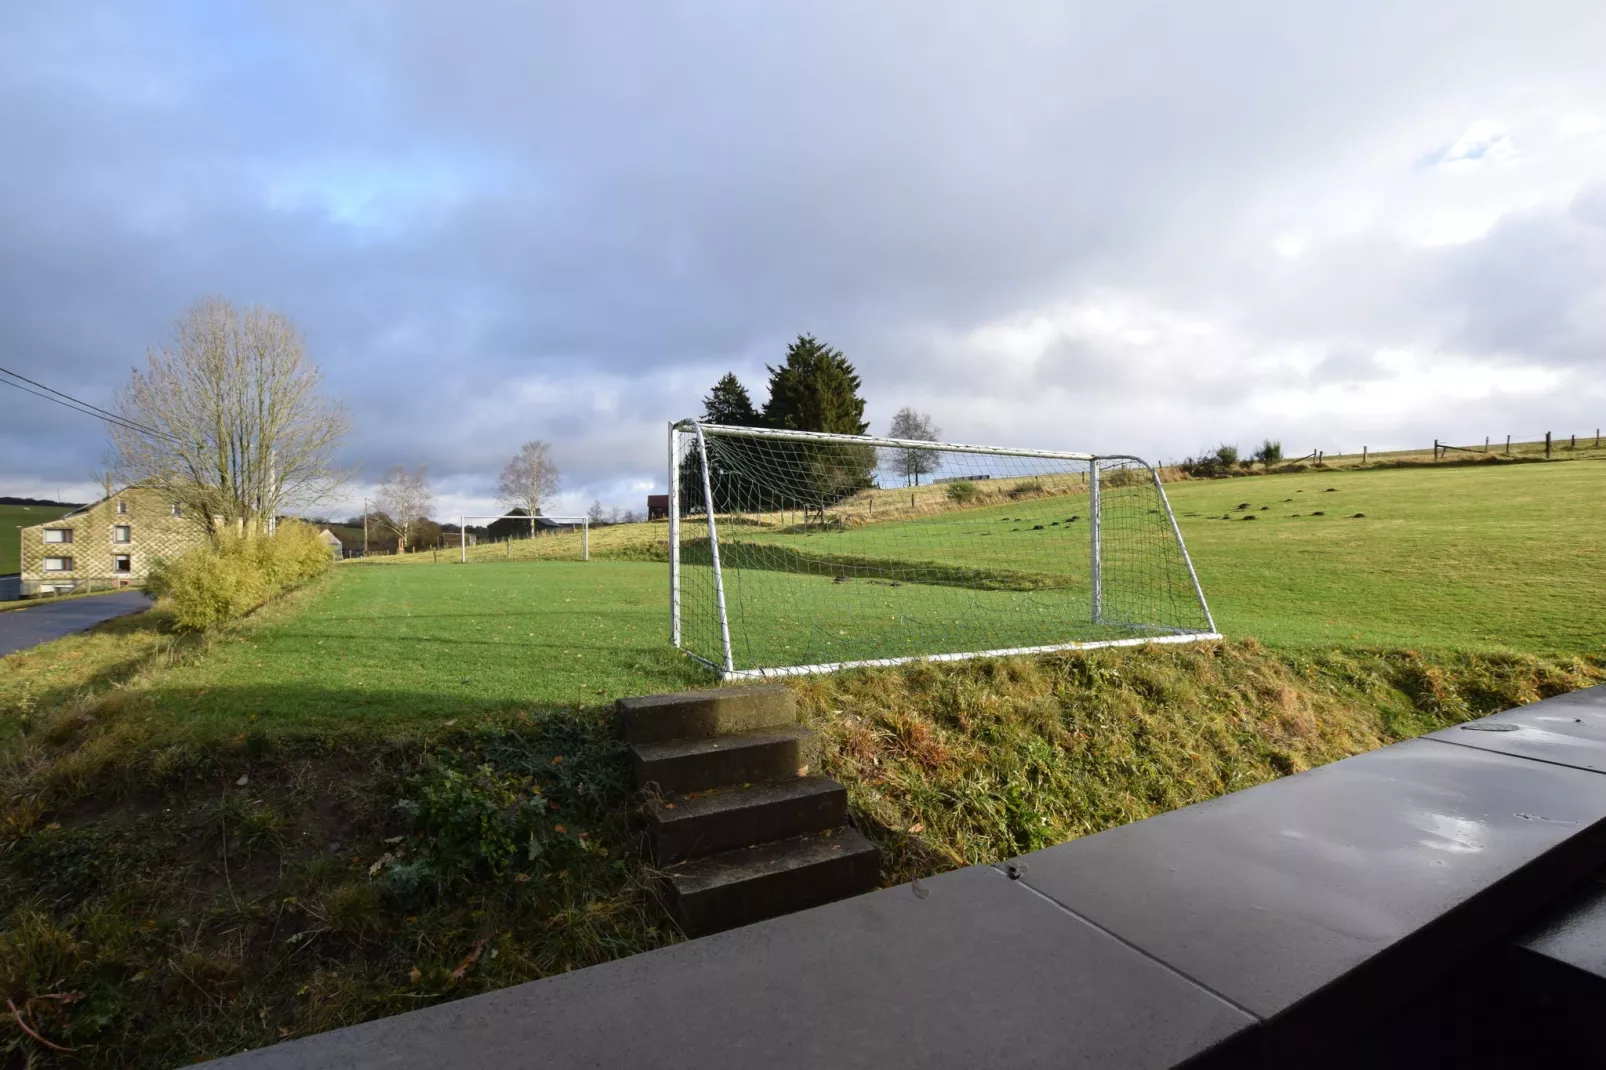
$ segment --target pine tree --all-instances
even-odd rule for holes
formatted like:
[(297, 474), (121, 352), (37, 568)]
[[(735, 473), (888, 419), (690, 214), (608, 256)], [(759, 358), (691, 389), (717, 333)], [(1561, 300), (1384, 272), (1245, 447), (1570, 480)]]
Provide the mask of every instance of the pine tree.
[(708, 396), (703, 399), (704, 420), (710, 423), (728, 426), (759, 426), (762, 422), (760, 415), (752, 403), (749, 393), (732, 372), (727, 372), (715, 385)]
[(821, 343), (811, 335), (801, 335), (788, 349), (784, 363), (780, 367), (770, 366), (769, 397), (763, 410), (764, 422), (774, 428), (856, 435), (866, 434), (869, 426), (863, 417), (865, 402), (857, 393), (862, 383), (854, 368), (841, 352)]
[[(865, 401), (857, 394), (862, 383), (855, 369), (841, 352), (816, 340), (812, 335), (801, 335), (788, 349), (784, 364), (770, 367), (769, 395), (763, 411), (764, 423), (773, 428), (863, 436), (870, 427), (863, 417)], [(810, 500), (803, 505), (819, 509), (871, 485), (876, 462), (875, 449), (841, 444), (789, 443), (785, 451), (794, 470), (805, 473)]]

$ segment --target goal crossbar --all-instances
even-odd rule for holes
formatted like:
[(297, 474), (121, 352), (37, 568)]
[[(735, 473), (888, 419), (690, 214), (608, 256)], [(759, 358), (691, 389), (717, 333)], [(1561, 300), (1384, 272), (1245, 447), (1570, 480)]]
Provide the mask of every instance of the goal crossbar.
[[(669, 423), (670, 643), (725, 678), (769, 678), (926, 661), (945, 661), (1221, 639), (1157, 469), (1137, 455), (1058, 451), (732, 426), (685, 420)], [(908, 463), (903, 472), (964, 471), (945, 481), (971, 485), (943, 501), (925, 488), (926, 506), (917, 507), (919, 483), (900, 492), (869, 478), (873, 469), (887, 470), (886, 457), (914, 451), (955, 455)], [(960, 544), (967, 536), (1005, 533), (976, 527), (1044, 507), (1057, 510), (1021, 533), (1053, 532), (1030, 547), (992, 553), (1005, 542)], [(1065, 540), (1078, 516), (1045, 522), (1079, 489), (1090, 507), (1083, 551)], [(796, 657), (823, 648), (855, 656), (833, 659)], [(703, 514), (688, 532), (681, 525), (686, 511)], [(855, 592), (854, 583), (906, 591)], [(1037, 640), (988, 644), (985, 638)], [(688, 609), (695, 635), (686, 635)]]
[(934, 441), (868, 437), (829, 433), (711, 424), (688, 420), (672, 424), (672, 429), (694, 433), (699, 427), (705, 435), (761, 438), (777, 440), (839, 444), (888, 448), (990, 455), (1008, 457), (1027, 457), (1084, 461), (1099, 459), (1140, 461), (1138, 457), (1123, 455), (1097, 455), (1088, 453), (1044, 451), (1003, 447), (995, 447)]
[(517, 514), (490, 515), (486, 514), (467, 514), (459, 516), (460, 561), (466, 564), (466, 551), (467, 521), (474, 520), (478, 521), (515, 520), (531, 522), (532, 534), (536, 523), (543, 520), (566, 525), (577, 525), (581, 528), (582, 540), (582, 561), (589, 561), (589, 516), (579, 516), (575, 517)]

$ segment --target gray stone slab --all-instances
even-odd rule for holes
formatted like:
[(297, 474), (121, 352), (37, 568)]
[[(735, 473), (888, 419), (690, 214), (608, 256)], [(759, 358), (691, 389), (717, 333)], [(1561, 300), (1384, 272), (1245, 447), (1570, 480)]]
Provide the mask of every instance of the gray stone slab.
[(1268, 1049), (1285, 1055), (1309, 1043), (1321, 1044), (1382, 1012), (1597, 868), (1606, 839), (1606, 776), (1427, 740), (1414, 740), (1026, 856), (1023, 882), (1268, 1021)]
[(1597, 881), (1517, 940), (1518, 946), (1543, 957), (1563, 964), (1606, 981), (1606, 883)]
[(0, 656), (22, 651), (39, 644), (83, 631), (111, 619), (148, 609), (154, 602), (141, 591), (129, 590), (109, 594), (67, 599), (58, 602), (42, 601), (37, 605), (0, 613)]
[(632, 958), (206, 1064), (218, 1070), (470, 1067), (492, 1070), (527, 1067), (785, 1068), (1169, 1067), (1194, 1057), (1236, 1059), (1256, 1040), (1254, 1019), (986, 866), (883, 891)]
[(1427, 738), (1485, 750), (1606, 773), (1606, 685), (1580, 690), (1433, 733)]
[(760, 684), (618, 699), (616, 714), (622, 738), (631, 743), (652, 743), (678, 739), (701, 739), (791, 724), (797, 721), (795, 693), (784, 684)]

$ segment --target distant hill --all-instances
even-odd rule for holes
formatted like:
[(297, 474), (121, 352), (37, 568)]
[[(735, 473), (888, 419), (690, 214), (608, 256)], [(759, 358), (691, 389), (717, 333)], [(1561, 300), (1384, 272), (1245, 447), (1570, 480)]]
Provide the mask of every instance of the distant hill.
[(0, 496), (0, 505), (25, 506), (41, 506), (58, 507), (66, 509), (76, 509), (82, 507), (83, 503), (74, 503), (60, 502), (52, 500), (10, 496)]

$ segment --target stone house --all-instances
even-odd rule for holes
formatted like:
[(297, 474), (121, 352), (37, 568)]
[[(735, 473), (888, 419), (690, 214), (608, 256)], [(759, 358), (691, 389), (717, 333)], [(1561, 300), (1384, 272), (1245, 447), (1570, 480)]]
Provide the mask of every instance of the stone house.
[(135, 485), (52, 521), (21, 529), (20, 593), (22, 597), (140, 585), (156, 560), (175, 557), (206, 539), (205, 527), (196, 518), (185, 516), (183, 508), (156, 490)]

